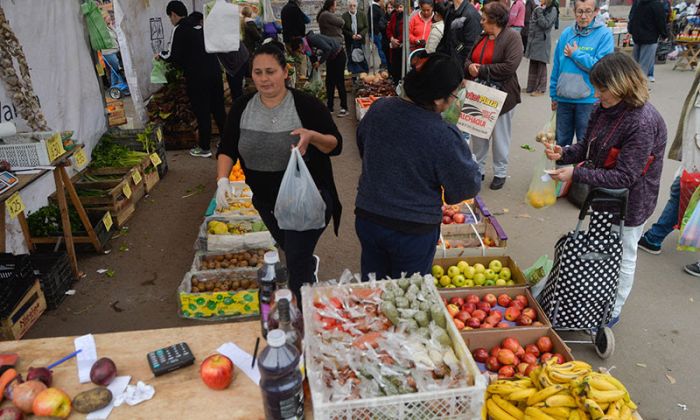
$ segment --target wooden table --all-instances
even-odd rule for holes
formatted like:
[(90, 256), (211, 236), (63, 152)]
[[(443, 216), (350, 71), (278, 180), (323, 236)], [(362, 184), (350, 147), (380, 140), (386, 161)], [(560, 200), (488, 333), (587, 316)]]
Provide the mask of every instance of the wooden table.
[(694, 70), (700, 61), (700, 41), (676, 41), (676, 43), (684, 48), (679, 55), (675, 64), (674, 65), (673, 70)]
[[(18, 178), (18, 183), (0, 195), (0, 252), (6, 252), (6, 237), (5, 214), (6, 209), (5, 202), (15, 193), (20, 191), (33, 183), (47, 173), (49, 170), (41, 170), (40, 173), (24, 175), (14, 175)], [(26, 242), (27, 240), (28, 248), (31, 243), (31, 239), (29, 235), (28, 227), (26, 219), (22, 212), (18, 217)]]
[[(155, 387), (155, 396), (150, 400), (135, 406), (124, 405), (114, 408), (109, 420), (126, 419), (130, 420), (147, 419), (204, 419), (209, 420), (222, 419), (264, 419), (260, 390), (242, 371), (236, 369), (233, 382), (228, 389), (220, 391), (211, 390), (204, 385), (198, 374), (199, 364), (222, 344), (230, 341), (251, 354), (254, 350), (256, 338), (260, 335), (260, 325), (258, 321), (206, 325), (201, 323), (191, 327), (138, 331), (94, 335), (98, 357), (109, 357), (115, 362), (119, 375), (131, 375), (131, 385), (140, 380)], [(25, 375), (29, 367), (45, 366), (74, 351), (73, 337), (53, 338), (0, 342), (0, 353), (15, 352), (20, 355), (19, 371)], [(196, 359), (194, 365), (157, 377), (153, 376), (146, 359), (147, 352), (183, 341), (187, 342)], [(93, 384), (79, 384), (75, 358), (54, 368), (54, 386), (61, 388), (73, 398), (77, 393), (93, 388)], [(71, 415), (70, 419), (82, 419), (86, 416), (76, 412)], [(307, 414), (310, 419), (311, 410), (307, 403)], [(265, 345), (261, 339), (260, 353)]]

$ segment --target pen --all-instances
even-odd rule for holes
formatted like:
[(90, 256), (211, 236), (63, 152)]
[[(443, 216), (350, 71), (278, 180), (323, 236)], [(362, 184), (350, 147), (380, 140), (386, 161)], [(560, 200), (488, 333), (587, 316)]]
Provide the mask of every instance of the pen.
[(255, 365), (258, 351), (260, 339), (261, 338), (257, 337), (256, 340), (254, 351), (253, 359), (252, 360), (251, 367), (252, 369)]

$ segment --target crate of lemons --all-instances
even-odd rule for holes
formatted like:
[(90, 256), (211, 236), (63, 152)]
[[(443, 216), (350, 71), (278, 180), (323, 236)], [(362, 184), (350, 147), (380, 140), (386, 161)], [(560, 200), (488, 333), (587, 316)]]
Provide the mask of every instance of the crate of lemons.
[(238, 249), (266, 248), (274, 244), (272, 237), (264, 223), (260, 218), (253, 218), (212, 216), (206, 218), (201, 229), (199, 237), (202, 239), (206, 238), (206, 251), (228, 251)]
[(245, 318), (259, 315), (259, 304), (256, 274), (256, 270), (210, 270), (205, 272), (201, 271), (191, 271), (186, 274), (178, 289), (178, 296), (180, 305), (179, 312), (180, 316), (184, 318), (207, 319), (211, 320), (235, 318)]
[(432, 267), (431, 273), (434, 279), (435, 285), (439, 288), (482, 287), (494, 287), (515, 286), (516, 283), (512, 277), (512, 272), (510, 268), (506, 266), (498, 259), (493, 259), (486, 265), (480, 262), (475, 263), (471, 265), (466, 261), (460, 261), (453, 265), (451, 265), (445, 269), (442, 265), (437, 264)]

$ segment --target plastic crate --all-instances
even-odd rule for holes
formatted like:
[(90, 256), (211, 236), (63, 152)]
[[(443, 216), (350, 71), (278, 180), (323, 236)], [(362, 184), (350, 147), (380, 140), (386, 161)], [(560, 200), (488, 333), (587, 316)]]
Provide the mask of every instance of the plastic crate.
[(5, 253), (0, 254), (0, 319), (8, 316), (15, 306), (33, 285), (35, 278), (32, 271), (31, 261), (28, 255), (16, 255)]
[(10, 163), (12, 167), (29, 167), (49, 165), (51, 163), (46, 145), (46, 141), (56, 133), (50, 132), (37, 132), (35, 133), (22, 133), (3, 138), (0, 144), (0, 160), (4, 160)]
[(34, 270), (34, 274), (39, 278), (46, 301), (48, 310), (56, 309), (62, 303), (66, 296), (65, 294), (76, 280), (72, 272), (69, 259), (66, 252), (56, 252), (58, 253), (32, 254), (30, 257), (31, 263)]

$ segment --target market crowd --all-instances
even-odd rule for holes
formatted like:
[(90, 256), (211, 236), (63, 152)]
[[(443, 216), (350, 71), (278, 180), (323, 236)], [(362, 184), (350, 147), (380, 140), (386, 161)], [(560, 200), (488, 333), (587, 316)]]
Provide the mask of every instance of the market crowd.
[[(361, 263), (362, 276), (397, 277), (403, 272), (429, 273), (440, 232), (443, 202), (457, 203), (476, 196), (486, 178), (489, 153), (493, 172), (488, 188), (499, 191), (507, 181), (513, 122), (524, 93), (534, 96), (549, 95), (556, 118), (556, 144), (546, 145), (546, 156), (558, 166), (550, 176), (561, 183), (630, 191), (624, 220), (615, 220), (622, 234), (623, 250), (617, 297), (610, 326), (616, 323), (633, 285), (638, 247), (656, 254), (678, 218), (679, 174), (671, 187), (671, 197), (660, 219), (645, 231), (657, 203), (667, 138), (666, 123), (648, 99), (658, 43), (670, 36), (667, 0), (635, 0), (628, 21), (634, 48), (632, 56), (615, 51), (615, 41), (596, 0), (575, 0), (572, 5), (575, 19), (554, 39), (552, 32), (561, 23), (558, 0), (493, 0), (482, 4), (477, 0), (415, 1), (413, 10), (405, 10), (402, 1), (373, 0), (361, 12), (356, 0), (348, 0), (346, 10), (339, 10), (338, 0), (326, 0), (315, 16), (319, 32), (311, 31), (311, 18), (301, 9), (300, 0), (290, 0), (282, 9), (279, 23), (270, 9), (256, 16), (248, 6), (241, 9), (241, 50), (217, 55), (205, 53), (200, 13), (189, 14), (181, 1), (170, 1), (166, 10), (175, 28), (170, 49), (159, 57), (184, 69), (188, 93), (199, 124), (199, 146), (190, 151), (193, 156), (210, 157), (212, 115), (222, 134), (217, 151), (217, 204), (225, 207), (231, 168), (239, 161), (253, 193), (253, 203), (280, 248), (285, 252), (291, 289), (298, 295), (301, 284), (315, 280), (319, 262), (313, 251), (324, 229), (300, 230), (280, 228), (274, 208), (293, 146), (298, 148), (325, 205), (325, 224), (333, 223), (336, 236), (342, 213), (330, 159), (340, 154), (344, 143), (333, 118), (349, 115), (345, 78), (346, 71), (356, 78), (370, 69), (371, 56), (376, 55), (375, 69), (387, 70), (393, 83), (400, 84), (401, 95), (377, 100), (358, 125), (356, 139), (363, 163), (355, 204), (355, 230), (362, 246)], [(468, 136), (441, 116), (454, 102), (467, 80), (507, 93), (490, 138)], [(687, 99), (669, 157), (683, 161), (683, 168), (696, 166), (698, 106), (698, 76)], [(321, 81), (324, 68), (326, 103), (296, 88), (295, 80)], [(226, 117), (222, 97), (222, 68), (235, 101)], [(523, 89), (516, 73), (524, 57), (529, 60), (527, 80)], [(700, 277), (700, 262), (686, 266), (686, 272)], [(247, 77), (254, 88), (244, 94), (243, 84)], [(412, 56), (404, 57), (405, 42)]]

